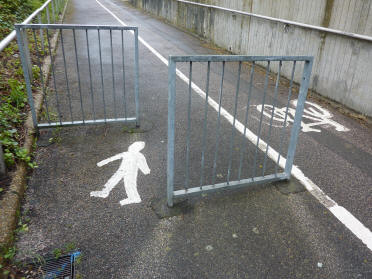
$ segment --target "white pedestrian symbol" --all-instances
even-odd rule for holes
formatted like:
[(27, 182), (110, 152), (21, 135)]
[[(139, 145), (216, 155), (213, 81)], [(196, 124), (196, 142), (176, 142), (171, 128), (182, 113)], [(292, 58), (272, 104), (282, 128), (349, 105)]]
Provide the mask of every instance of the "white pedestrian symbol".
[(121, 159), (122, 161), (119, 168), (116, 172), (107, 182), (104, 187), (101, 191), (94, 191), (90, 193), (90, 197), (95, 197), (106, 198), (114, 187), (123, 179), (127, 197), (126, 199), (120, 201), (121, 206), (134, 203), (140, 203), (141, 201), (140, 195), (138, 194), (137, 187), (137, 179), (138, 171), (140, 170), (146, 175), (150, 173), (150, 170), (144, 156), (140, 151), (145, 147), (145, 143), (141, 141), (138, 142), (135, 142), (129, 146), (128, 151), (121, 153), (106, 159), (97, 163), (97, 166), (100, 167), (105, 165), (113, 161)]

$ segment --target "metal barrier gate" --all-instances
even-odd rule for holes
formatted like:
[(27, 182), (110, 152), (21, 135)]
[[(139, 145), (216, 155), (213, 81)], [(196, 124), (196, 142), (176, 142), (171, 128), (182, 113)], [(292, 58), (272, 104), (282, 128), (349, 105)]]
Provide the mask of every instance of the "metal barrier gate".
[[(17, 38), (26, 84), (28, 99), (32, 114), (34, 127), (37, 128), (119, 122), (132, 122), (139, 126), (139, 84), (138, 39), (138, 27), (90, 25), (46, 24), (20, 24), (16, 26)], [(42, 87), (44, 104), (42, 116), (37, 120), (32, 93), (32, 89), (35, 84)], [(36, 59), (32, 60), (29, 53), (31, 49), (36, 55)], [(135, 36), (127, 36), (128, 32)], [(45, 65), (50, 66), (50, 70)]]
[[(313, 57), (293, 56), (274, 57), (265, 56), (170, 56), (168, 78), (168, 146), (167, 169), (167, 194), (168, 206), (173, 206), (173, 199), (206, 192), (240, 187), (290, 178), (299, 131), (310, 79)], [(298, 74), (302, 77), (297, 101), (293, 100), (296, 94), (292, 94), (294, 77)], [(291, 78), (284, 90), (280, 84), (280, 75), (285, 71)], [(281, 103), (286, 107), (283, 123), (278, 124), (279, 112), (276, 107)], [(265, 74), (261, 81), (255, 72), (261, 70), (257, 63), (265, 67)], [(286, 160), (279, 155), (288, 144)], [(299, 62), (303, 62), (303, 73), (296, 73)], [(185, 83), (180, 84), (176, 90), (176, 80), (177, 74)], [(288, 129), (290, 117), (294, 117), (292, 129)], [(288, 115), (295, 110), (288, 107), (296, 103), (295, 115)], [(175, 65), (189, 74), (188, 78), (177, 69)], [(176, 91), (179, 98), (184, 100), (183, 104), (177, 104)], [(199, 88), (196, 84), (205, 84), (205, 91)], [(198, 74), (193, 77), (193, 69), (198, 69)], [(177, 148), (176, 154), (180, 160), (175, 159), (175, 148)], [(193, 98), (193, 90), (198, 97)], [(212, 100), (215, 95), (218, 102)], [(270, 70), (277, 73), (271, 75)], [(275, 153), (274, 146), (279, 152)], [(258, 88), (261, 83), (263, 88)]]

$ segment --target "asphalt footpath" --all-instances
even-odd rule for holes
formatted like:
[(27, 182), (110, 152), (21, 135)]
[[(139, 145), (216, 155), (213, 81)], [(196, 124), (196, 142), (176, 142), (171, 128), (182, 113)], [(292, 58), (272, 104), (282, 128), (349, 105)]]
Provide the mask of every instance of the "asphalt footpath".
[[(131, 7), (127, 1), (107, 0), (70, 0), (65, 18), (67, 24), (122, 25), (113, 15), (129, 26), (138, 26), (140, 35), (151, 48), (139, 43), (140, 127), (115, 123), (103, 125), (87, 125), (40, 130), (35, 159), (38, 165), (30, 177), (22, 213), (29, 218), (28, 231), (19, 235), (17, 243), (18, 260), (50, 253), (73, 242), (84, 255), (76, 270), (86, 278), (372, 278), (372, 251), (341, 222), (295, 178), (288, 182), (270, 183), (233, 191), (205, 194), (177, 201), (173, 210), (166, 207), (167, 155), (168, 68), (158, 57), (173, 55), (212, 54), (219, 53), (195, 37)], [(52, 120), (68, 121), (135, 116), (134, 87), (135, 80), (134, 40), (129, 31), (113, 31), (111, 41), (109, 32), (78, 31), (74, 34), (66, 29), (56, 51), (55, 65), (56, 89), (51, 78), (47, 104)], [(308, 97), (304, 121), (297, 148), (295, 164), (334, 201), (348, 210), (367, 228), (371, 228), (372, 143), (371, 126), (340, 113), (327, 104)], [(248, 178), (252, 175), (270, 174), (281, 169), (249, 140), (236, 130), (223, 115), (218, 125), (218, 112), (194, 91), (189, 99), (187, 83), (177, 77), (175, 141), (175, 189), (183, 189), (185, 183), (192, 187), (199, 186), (201, 177), (201, 154), (203, 150), (203, 116), (208, 113), (203, 184), (213, 183), (213, 160), (216, 156), (216, 129), (220, 124), (215, 183), (227, 181), (227, 168), (232, 165), (229, 179)], [(284, 130), (279, 114), (275, 117), (273, 128), (269, 128), (270, 118), (264, 116), (262, 129), (258, 128), (265, 81), (264, 68), (257, 66), (253, 81), (251, 98), (248, 104), (251, 65), (242, 64), (240, 90), (236, 119), (244, 124), (247, 105), (250, 110), (248, 128), (285, 156), (292, 123)], [(225, 64), (222, 106), (230, 114), (234, 114), (238, 64)], [(218, 101), (222, 63), (215, 63), (211, 65), (209, 97)], [(192, 79), (203, 91), (206, 87), (206, 63), (193, 63)], [(283, 108), (287, 105), (288, 82), (283, 79), (280, 83), (276, 107)], [(275, 102), (275, 75), (269, 74), (265, 105)], [(191, 104), (189, 178), (186, 183), (188, 110)], [(140, 199), (135, 200), (129, 186), (136, 182)], [(189, 78), (189, 64), (179, 64), (178, 69)], [(110, 180), (115, 187), (108, 195), (101, 190)], [(138, 160), (133, 172), (127, 171), (133, 160)], [(42, 122), (48, 122), (45, 105)], [(302, 68), (299, 64), (295, 75), (301, 75)], [(244, 160), (239, 174), (241, 153)], [(130, 155), (112, 157), (125, 152)], [(278, 67), (278, 63), (272, 63), (271, 68)], [(78, 48), (74, 49), (74, 35)], [(79, 62), (77, 73), (75, 56)], [(292, 100), (297, 96), (294, 88)], [(125, 51), (121, 48), (124, 39)], [(90, 60), (86, 57), (89, 48)], [(256, 166), (252, 163), (256, 155)]]

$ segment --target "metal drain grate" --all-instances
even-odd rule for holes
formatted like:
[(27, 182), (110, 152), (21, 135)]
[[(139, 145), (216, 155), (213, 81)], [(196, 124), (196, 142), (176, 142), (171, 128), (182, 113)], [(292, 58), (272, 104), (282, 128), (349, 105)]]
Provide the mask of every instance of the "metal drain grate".
[(59, 257), (58, 259), (54, 258), (46, 260), (44, 264), (38, 267), (38, 272), (41, 276), (39, 277), (42, 279), (75, 279), (75, 260), (82, 254), (78, 251), (69, 254), (64, 256)]

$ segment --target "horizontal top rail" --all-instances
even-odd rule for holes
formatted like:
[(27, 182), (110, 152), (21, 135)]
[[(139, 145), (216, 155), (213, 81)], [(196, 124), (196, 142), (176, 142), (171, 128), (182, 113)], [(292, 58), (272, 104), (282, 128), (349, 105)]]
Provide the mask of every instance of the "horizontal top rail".
[(18, 28), (40, 29), (71, 29), (78, 30), (76, 29), (84, 30), (88, 29), (101, 30), (130, 30), (134, 31), (138, 29), (138, 27), (127, 26), (107, 25), (91, 25), (69, 24), (15, 24), (15, 27)]
[(220, 10), (242, 15), (254, 17), (266, 20), (283, 23), (285, 24), (297, 26), (304, 28), (335, 34), (353, 38), (367, 41), (372, 42), (372, 37), (370, 36), (353, 33), (335, 29), (327, 28), (319, 26), (308, 24), (298, 22), (294, 21), (277, 18), (262, 15), (253, 13), (236, 10), (213, 5), (199, 3), (191, 1), (181, 0), (176, 0), (177, 2), (194, 5), (209, 8)]
[(169, 59), (174, 62), (243, 62), (264, 61), (304, 61), (309, 62), (313, 61), (313, 56), (254, 56), (232, 55), (195, 55), (191, 56), (169, 56)]
[[(28, 17), (21, 23), (26, 24), (27, 24), (33, 20), (43, 9), (49, 5), (49, 3), (53, 1), (54, 0), (48, 0), (39, 8), (37, 9)], [(0, 42), (0, 52), (6, 47), (7, 47), (10, 42), (16, 37), (16, 31), (14, 30), (6, 37)]]

